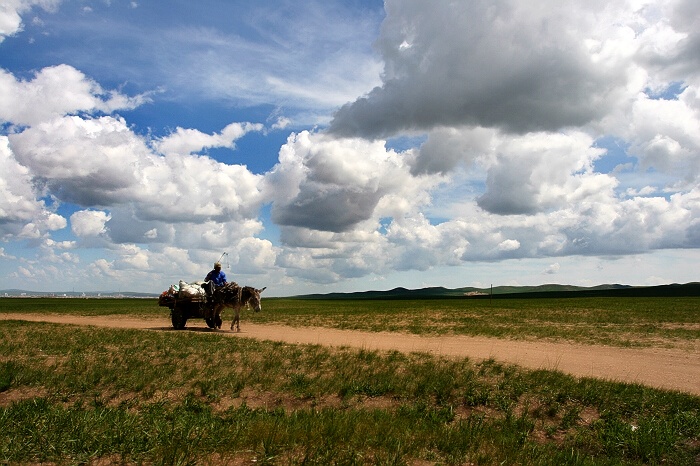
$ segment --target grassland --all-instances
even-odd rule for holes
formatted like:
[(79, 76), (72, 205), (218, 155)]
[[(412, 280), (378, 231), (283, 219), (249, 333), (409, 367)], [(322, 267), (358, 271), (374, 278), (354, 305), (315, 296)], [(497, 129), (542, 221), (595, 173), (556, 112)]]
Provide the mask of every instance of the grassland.
[[(301, 327), (310, 326), (373, 331), (389, 331), (430, 335), (466, 335), (531, 340), (568, 341), (587, 344), (601, 344), (626, 347), (671, 347), (686, 348), (700, 343), (700, 297), (638, 298), (594, 297), (590, 298), (477, 300), (457, 299), (373, 300), (341, 300), (263, 299), (263, 313), (243, 312), (243, 322), (274, 323)], [(168, 309), (157, 306), (153, 300), (141, 299), (0, 299), (0, 313), (43, 313), (47, 312), (82, 315), (127, 315), (145, 317), (168, 316)]]
[(676, 298), (587, 298), (565, 299), (501, 299), (492, 301), (463, 299), (411, 300), (369, 300), (365, 301), (341, 300), (316, 301), (287, 299), (265, 301), (265, 312), (245, 316), (252, 320), (267, 323), (278, 323), (296, 326), (314, 326), (372, 331), (388, 331), (435, 335), (465, 335), (532, 340), (539, 339), (619, 346), (652, 346), (683, 347), (700, 343), (700, 297), (680, 297)]
[[(574, 378), (553, 371), (528, 371), (495, 362), (446, 359), (422, 354), (384, 353), (256, 341), (197, 332), (164, 332), (89, 328), (0, 320), (0, 463), (110, 464), (409, 464), (549, 464), (553, 465), (632, 464), (694, 465), (700, 460), (700, 397), (630, 385)], [(597, 343), (624, 340), (621, 345), (684, 345), (698, 343), (698, 298), (656, 300), (649, 298), (612, 300), (593, 298), (581, 300), (504, 300), (499, 302), (456, 300), (377, 301), (314, 301), (283, 299), (264, 300), (262, 313), (246, 313), (243, 320), (264, 322), (420, 333), (490, 335), (512, 338), (543, 338)], [(149, 300), (2, 300), (0, 312), (70, 313), (84, 315), (161, 317), (168, 312)]]

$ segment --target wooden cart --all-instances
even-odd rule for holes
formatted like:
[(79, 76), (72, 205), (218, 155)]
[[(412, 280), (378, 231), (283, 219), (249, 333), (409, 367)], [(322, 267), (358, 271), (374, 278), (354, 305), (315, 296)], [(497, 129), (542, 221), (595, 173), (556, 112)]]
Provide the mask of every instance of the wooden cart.
[(213, 303), (209, 302), (205, 297), (196, 297), (178, 296), (181, 294), (164, 291), (159, 298), (159, 306), (170, 308), (170, 315), (172, 324), (175, 329), (180, 330), (185, 328), (187, 320), (195, 318), (204, 318), (209, 328), (221, 328), (222, 320), (220, 315), (210, 316), (213, 315), (212, 309)]

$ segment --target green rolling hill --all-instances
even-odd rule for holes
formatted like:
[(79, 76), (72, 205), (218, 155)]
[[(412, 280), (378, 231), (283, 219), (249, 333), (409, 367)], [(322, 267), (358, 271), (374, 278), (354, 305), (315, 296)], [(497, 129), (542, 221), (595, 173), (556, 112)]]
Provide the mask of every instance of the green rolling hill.
[(700, 281), (686, 284), (674, 284), (654, 286), (635, 286), (615, 284), (607, 284), (590, 287), (583, 287), (568, 285), (548, 284), (536, 286), (499, 286), (491, 288), (478, 288), (468, 287), (452, 289), (441, 287), (432, 287), (417, 289), (396, 288), (384, 291), (371, 291), (343, 293), (314, 294), (295, 296), (300, 299), (424, 299), (447, 298), (479, 299), (528, 298), (598, 297), (610, 296), (625, 297), (649, 297), (700, 296)]

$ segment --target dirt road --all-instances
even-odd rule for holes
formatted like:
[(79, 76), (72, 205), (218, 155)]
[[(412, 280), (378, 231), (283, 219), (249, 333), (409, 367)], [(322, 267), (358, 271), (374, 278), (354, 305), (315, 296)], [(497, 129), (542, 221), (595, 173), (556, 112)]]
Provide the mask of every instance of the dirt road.
[[(242, 333), (236, 333), (226, 330), (213, 331), (206, 329), (203, 321), (189, 321), (186, 328), (192, 331), (207, 331), (228, 337), (242, 337), (302, 344), (315, 344), (338, 347), (343, 346), (376, 350), (395, 350), (403, 352), (422, 352), (451, 357), (468, 357), (477, 361), (490, 358), (503, 362), (516, 364), (529, 369), (547, 369), (556, 370), (580, 377), (592, 377), (623, 382), (632, 382), (654, 387), (681, 391), (700, 396), (700, 346), (691, 351), (655, 348), (636, 349), (543, 342), (526, 342), (482, 337), (450, 336), (433, 337), (383, 332), (379, 333), (311, 327), (300, 328), (277, 325), (258, 325), (244, 322)], [(119, 316), (111, 317), (94, 317), (55, 315), (0, 314), (0, 320), (19, 320), (49, 322), (61, 324), (86, 325), (103, 327), (174, 331), (168, 319), (142, 319)]]

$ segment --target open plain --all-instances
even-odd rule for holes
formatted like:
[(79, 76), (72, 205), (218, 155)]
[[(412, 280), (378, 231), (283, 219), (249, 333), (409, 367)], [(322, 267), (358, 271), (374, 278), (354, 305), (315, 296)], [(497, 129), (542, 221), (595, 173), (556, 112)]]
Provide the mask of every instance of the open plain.
[(243, 311), (240, 333), (227, 330), (231, 316), (225, 315), (223, 330), (208, 329), (202, 320), (190, 319), (184, 330), (173, 330), (167, 310), (145, 299), (0, 299), (0, 464), (203, 464), (220, 465), (297, 464), (408, 465), (627, 465), (658, 464), (695, 465), (700, 463), (700, 309), (698, 297), (672, 299), (537, 299), (480, 301), (460, 300), (333, 300), (265, 299), (262, 312)]
[[(625, 348), (587, 345), (559, 342), (539, 342), (455, 335), (429, 336), (387, 332), (374, 332), (316, 327), (294, 327), (286, 325), (247, 323), (241, 333), (225, 330), (211, 330), (200, 320), (191, 320), (186, 330), (211, 332), (219, 335), (277, 341), (299, 344), (314, 344), (340, 347), (344, 346), (369, 350), (412, 352), (422, 352), (451, 357), (472, 358), (478, 360), (493, 359), (497, 361), (515, 364), (531, 369), (556, 370), (579, 377), (593, 377), (606, 380), (641, 384), (653, 387), (681, 391), (700, 396), (700, 341), (691, 349), (643, 348)], [(0, 314), (0, 319), (24, 320), (62, 324), (151, 330), (158, 331), (174, 331), (167, 319), (43, 314)]]

